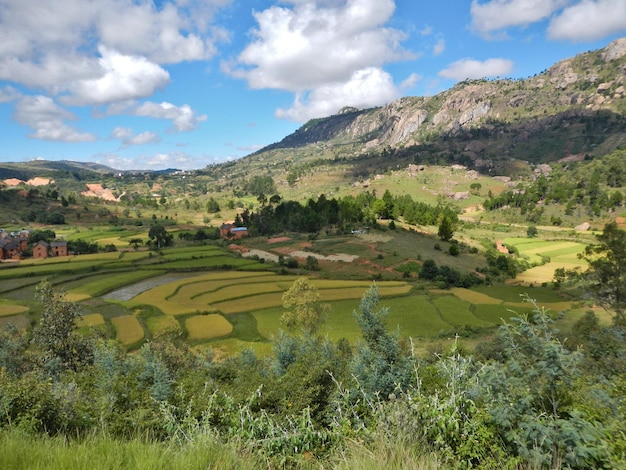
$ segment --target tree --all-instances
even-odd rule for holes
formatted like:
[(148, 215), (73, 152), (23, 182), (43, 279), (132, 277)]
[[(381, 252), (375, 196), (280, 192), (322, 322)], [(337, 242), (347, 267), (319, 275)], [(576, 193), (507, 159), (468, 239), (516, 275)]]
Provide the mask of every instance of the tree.
[(441, 220), (438, 231), (438, 237), (443, 241), (450, 241), (454, 234), (454, 229), (452, 221), (448, 215), (444, 215)]
[(135, 250), (139, 247), (138, 246), (143, 244), (143, 240), (140, 238), (133, 238), (129, 240), (129, 245), (133, 247)]
[(165, 228), (161, 225), (152, 225), (149, 230), (148, 237), (149, 235), (149, 243), (156, 246), (158, 250), (159, 249), (167, 246), (171, 246), (173, 242), (173, 236), (167, 232)]
[(355, 311), (354, 315), (361, 330), (364, 342), (358, 346), (357, 351), (350, 365), (351, 372), (358, 381), (362, 390), (369, 395), (380, 395), (381, 398), (386, 399), (397, 389), (405, 389), (411, 376), (410, 367), (410, 361), (402, 353), (397, 333), (391, 334), (386, 331), (385, 319), (388, 313), (388, 308), (378, 308), (379, 298), (378, 287), (374, 284), (366, 292), (361, 299), (359, 312)]
[(624, 311), (626, 307), (626, 231), (619, 229), (615, 221), (605, 225), (603, 233), (596, 236), (599, 243), (587, 246), (581, 257), (587, 261), (589, 266), (583, 277), (594, 298), (604, 305), (615, 310), (617, 319), (623, 319)]
[(536, 226), (534, 225), (529, 225), (527, 229), (527, 237), (529, 238), (533, 238), (537, 236), (538, 235), (538, 231)]
[(212, 197), (211, 196), (209, 200), (207, 203), (207, 212), (211, 213), (215, 213), (220, 212), (220, 207), (217, 201)]
[(329, 306), (320, 302), (320, 296), (316, 287), (309, 283), (307, 278), (303, 277), (296, 280), (288, 291), (284, 293), (282, 299), (284, 307), (293, 309), (283, 314), (281, 320), (289, 330), (295, 331), (299, 330), (306, 335), (315, 335), (319, 330), (325, 320), (325, 315)]
[(569, 351), (556, 337), (551, 317), (531, 299), (526, 298), (534, 307), (535, 315), (532, 321), (525, 317), (513, 318), (514, 324), (504, 324), (501, 328), (503, 362), (492, 362), (485, 366), (479, 382), (488, 412), (502, 439), (535, 468), (601, 468), (597, 460), (604, 451), (599, 430), (592, 420), (587, 418), (583, 410), (573, 408), (573, 399), (576, 392), (575, 385), (582, 356), (580, 351)]
[(76, 320), (83, 318), (80, 308), (75, 302), (65, 301), (63, 291), (55, 291), (48, 281), (44, 281), (37, 286), (37, 297), (43, 305), (43, 312), (40, 320), (33, 332), (32, 344), (41, 351), (44, 365), (49, 371), (55, 368), (78, 370), (79, 365), (90, 362), (92, 358), (89, 344), (84, 337), (76, 332)]

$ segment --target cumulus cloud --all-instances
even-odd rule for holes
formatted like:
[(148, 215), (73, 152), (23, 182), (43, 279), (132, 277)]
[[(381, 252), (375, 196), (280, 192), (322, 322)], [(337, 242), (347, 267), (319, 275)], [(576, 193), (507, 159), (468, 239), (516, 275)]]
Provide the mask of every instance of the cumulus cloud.
[(335, 113), (344, 106), (367, 107), (380, 105), (399, 96), (399, 89), (382, 66), (387, 63), (415, 58), (414, 54), (402, 48), (401, 43), (407, 38), (404, 32), (385, 26), (395, 10), (394, 0), (348, 0), (344, 1), (286, 0), (283, 6), (275, 6), (253, 14), (259, 26), (251, 32), (253, 39), (232, 63), (222, 63), (223, 70), (234, 77), (246, 80), (252, 89), (272, 88), (292, 92), (296, 95), (291, 108), (276, 110), (276, 117), (299, 121)]
[[(91, 103), (87, 96), (94, 88), (97, 94), (96, 102), (103, 102), (137, 92), (134, 98), (145, 97), (149, 90), (164, 84), (166, 72), (158, 65), (195, 60), (205, 60), (215, 56), (217, 43), (228, 38), (226, 32), (212, 24), (216, 11), (230, 4), (233, 0), (167, 0), (160, 2), (145, 0), (97, 0), (87, 2), (83, 0), (2, 0), (0, 20), (0, 79), (33, 88), (45, 88), (50, 94), (77, 93), (77, 102)], [(139, 81), (148, 80), (144, 87), (125, 81), (128, 77), (124, 67), (130, 67), (133, 73), (138, 73), (138, 67), (149, 74), (138, 77)]]
[(120, 170), (133, 170), (144, 169), (159, 170), (169, 168), (175, 168), (185, 170), (201, 168), (205, 166), (210, 158), (204, 155), (193, 155), (183, 152), (178, 151), (169, 153), (144, 154), (131, 157), (123, 156), (117, 153), (103, 153), (94, 155), (94, 159), (99, 163)]
[(111, 138), (120, 139), (124, 147), (127, 147), (133, 145), (143, 145), (143, 144), (159, 142), (161, 140), (159, 135), (155, 133), (147, 131), (136, 135), (133, 133), (132, 129), (124, 127), (116, 127), (111, 134)]
[(117, 139), (126, 139), (133, 135), (132, 129), (124, 127), (117, 127), (111, 132), (111, 137)]
[(190, 106), (186, 104), (179, 107), (167, 102), (158, 103), (150, 102), (146, 102), (131, 111), (133, 115), (162, 119), (168, 119), (172, 121), (173, 125), (172, 131), (183, 132), (194, 130), (198, 127), (199, 123), (207, 120), (207, 115), (198, 115)]
[(363, 70), (355, 71), (348, 81), (325, 84), (317, 87), (309, 93), (297, 93), (293, 105), (288, 109), (278, 109), (276, 113), (277, 117), (300, 122), (313, 118), (327, 116), (335, 113), (345, 106), (352, 106), (358, 108), (365, 108), (379, 105), (393, 100), (399, 97), (399, 90), (394, 84), (390, 74), (379, 68), (372, 67)]
[(491, 33), (496, 31), (500, 31), (512, 26), (525, 26), (535, 22), (543, 20), (547, 18), (564, 6), (571, 2), (571, 0), (493, 0), (480, 4), (478, 0), (473, 0), (471, 5), (472, 27), (475, 31), (487, 36)]
[(404, 90), (413, 88), (422, 78), (419, 74), (413, 73), (406, 79), (401, 83), (400, 88), (400, 89)]
[(350, 80), (356, 71), (411, 57), (409, 53), (401, 48), (400, 43), (405, 37), (403, 32), (383, 26), (394, 12), (395, 6), (393, 0), (349, 0), (345, 2), (319, 2), (311, 0), (291, 0), (292, 7), (273, 7), (254, 14), (259, 27), (251, 32), (254, 39), (238, 56), (236, 65), (225, 64), (224, 70), (239, 78), (246, 79), (252, 88), (271, 88), (297, 92), (301, 92), (332, 83)]
[(92, 134), (78, 131), (67, 125), (63, 121), (76, 120), (76, 116), (70, 112), (57, 105), (51, 98), (39, 95), (40, 96), (25, 96), (19, 99), (16, 106), (14, 117), (17, 122), (32, 128), (34, 132), (28, 135), (30, 138), (65, 142), (78, 142), (95, 141), (96, 137)]
[(99, 49), (101, 56), (99, 63), (103, 73), (98, 78), (79, 81), (70, 85), (71, 95), (63, 98), (65, 102), (84, 105), (89, 104), (101, 104), (149, 96), (157, 89), (165, 86), (170, 80), (169, 73), (156, 64), (150, 62), (143, 57), (122, 55), (116, 51), (100, 45)]
[(626, 30), (626, 2), (622, 0), (584, 0), (565, 9), (562, 13), (553, 19), (548, 29), (549, 38), (576, 41), (593, 41), (618, 32)]
[(470, 59), (463, 59), (455, 62), (439, 72), (439, 76), (459, 81), (466, 79), (476, 79), (500, 76), (506, 75), (510, 73), (513, 67), (513, 62), (507, 59), (493, 58), (481, 61)]

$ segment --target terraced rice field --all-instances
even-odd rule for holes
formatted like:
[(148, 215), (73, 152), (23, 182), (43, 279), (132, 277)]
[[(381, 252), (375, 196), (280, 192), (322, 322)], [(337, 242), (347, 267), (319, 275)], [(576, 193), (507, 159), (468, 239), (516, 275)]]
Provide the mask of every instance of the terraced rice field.
[(204, 341), (229, 335), (233, 331), (233, 327), (223, 315), (213, 314), (207, 315), (199, 315), (193, 316), (185, 320), (185, 326), (188, 332), (188, 339), (191, 341)]
[(584, 251), (586, 245), (581, 243), (566, 241), (544, 241), (526, 238), (508, 238), (502, 241), (507, 246), (513, 246), (519, 251), (520, 255), (527, 257), (530, 263), (542, 263), (545, 258), (549, 258), (549, 262), (541, 265), (533, 267), (519, 274), (511, 283), (515, 285), (539, 285), (543, 283), (547, 283), (553, 280), (555, 270), (559, 268), (574, 269), (578, 267), (582, 268), (586, 267), (586, 262), (578, 258), (578, 254)]
[(127, 315), (123, 316), (117, 317), (111, 319), (111, 322), (116, 332), (116, 339), (125, 346), (131, 346), (136, 344), (143, 340), (144, 336), (144, 331), (136, 316), (132, 315)]

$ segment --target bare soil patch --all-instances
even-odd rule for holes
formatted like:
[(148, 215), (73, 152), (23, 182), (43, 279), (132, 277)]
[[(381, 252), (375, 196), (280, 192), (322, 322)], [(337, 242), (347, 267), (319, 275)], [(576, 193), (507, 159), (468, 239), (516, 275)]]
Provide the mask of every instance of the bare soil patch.
[(292, 240), (290, 239), (292, 238), (285, 236), (281, 237), (279, 237), (271, 238), (267, 240), (267, 243), (271, 244), (276, 243), (284, 242)]
[(341, 253), (333, 254), (327, 256), (312, 252), (306, 251), (302, 251), (298, 250), (290, 253), (290, 256), (297, 258), (305, 259), (312, 256), (320, 260), (326, 261), (337, 262), (337, 261), (350, 263), (359, 257), (356, 255), (352, 255)]
[(278, 263), (279, 259), (278, 255), (265, 251), (256, 249), (252, 249), (248, 251), (243, 253), (242, 252), (242, 256), (248, 258), (253, 257), (257, 257), (260, 259), (264, 259), (271, 262)]

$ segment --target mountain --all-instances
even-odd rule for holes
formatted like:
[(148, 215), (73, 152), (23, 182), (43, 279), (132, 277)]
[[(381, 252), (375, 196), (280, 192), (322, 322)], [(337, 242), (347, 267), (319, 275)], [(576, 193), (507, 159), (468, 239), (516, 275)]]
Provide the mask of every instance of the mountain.
[(265, 161), (289, 159), (295, 162), (313, 158), (370, 159), (382, 154), (406, 157), (416, 162), (432, 162), (461, 163), (479, 170), (505, 174), (514, 170), (511, 160), (541, 163), (554, 161), (564, 158), (579, 159), (602, 155), (626, 144), (626, 38), (621, 38), (600, 50), (588, 52), (560, 62), (535, 76), (520, 80), (507, 79), (493, 80), (465, 80), (446, 91), (431, 97), (405, 97), (382, 107), (360, 110), (348, 106), (335, 115), (310, 121), (281, 141), (262, 149), (246, 158)]
[(35, 177), (40, 177), (57, 178), (64, 175), (79, 180), (96, 178), (105, 174), (111, 174), (119, 172), (107, 166), (96, 163), (88, 162), (80, 162), (63, 160), (59, 161), (35, 160), (27, 162), (14, 162), (0, 163), (0, 180), (12, 178), (20, 179), (25, 181)]

